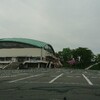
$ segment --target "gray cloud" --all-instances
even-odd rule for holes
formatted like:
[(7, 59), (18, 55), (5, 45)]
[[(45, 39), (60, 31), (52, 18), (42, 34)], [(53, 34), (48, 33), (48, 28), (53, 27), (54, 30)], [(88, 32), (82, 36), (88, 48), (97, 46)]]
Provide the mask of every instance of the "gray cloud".
[(0, 0), (0, 38), (9, 37), (23, 37), (37, 39), (52, 44), (56, 51), (62, 50), (62, 48), (67, 47), (73, 48), (82, 47), (87, 47), (91, 49), (95, 53), (100, 53), (100, 48), (99, 46), (100, 42), (99, 40), (100, 36), (99, 31), (100, 33), (100, 27), (99, 29), (100, 23), (100, 15), (99, 11), (100, 7), (100, 0)]

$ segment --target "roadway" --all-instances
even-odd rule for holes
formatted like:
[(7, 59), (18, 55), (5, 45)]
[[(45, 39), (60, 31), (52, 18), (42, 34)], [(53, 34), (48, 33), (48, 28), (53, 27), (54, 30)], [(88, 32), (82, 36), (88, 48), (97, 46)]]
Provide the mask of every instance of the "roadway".
[(0, 100), (100, 100), (100, 71), (85, 70), (81, 70), (63, 69), (36, 69), (32, 70), (0, 70)]

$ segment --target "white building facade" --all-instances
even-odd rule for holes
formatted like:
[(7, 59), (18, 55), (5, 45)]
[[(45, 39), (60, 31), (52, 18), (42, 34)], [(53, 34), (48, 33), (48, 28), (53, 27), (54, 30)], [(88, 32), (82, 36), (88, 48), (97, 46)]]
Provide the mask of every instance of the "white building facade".
[[(22, 68), (26, 67), (25, 68), (44, 67), (51, 67), (49, 66), (50, 64), (48, 63), (51, 63), (54, 68), (56, 66), (57, 58), (55, 57), (55, 53), (53, 47), (51, 45), (44, 42), (39, 41), (31, 39), (21, 38), (3, 38), (5, 39), (0, 39), (0, 64), (5, 66), (7, 63), (8, 65), (14, 62), (20, 63), (19, 64), (19, 65), (21, 64), (22, 66), (18, 68), (24, 67)], [(4, 67), (4, 68), (8, 68), (6, 67), (8, 66)]]

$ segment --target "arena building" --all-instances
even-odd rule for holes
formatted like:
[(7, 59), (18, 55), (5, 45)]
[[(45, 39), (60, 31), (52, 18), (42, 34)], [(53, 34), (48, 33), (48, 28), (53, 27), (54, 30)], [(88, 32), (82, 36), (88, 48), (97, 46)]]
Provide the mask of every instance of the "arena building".
[(31, 39), (21, 38), (2, 38), (4, 39), (0, 39), (0, 65), (2, 69), (9, 69), (13, 68), (11, 69), (18, 68), (16, 69), (27, 68), (35, 68), (39, 67), (37, 68), (43, 67), (47, 68), (47, 67), (51, 68), (52, 67), (59, 67), (61, 65), (59, 60), (55, 55), (55, 53), (53, 47), (51, 45), (44, 42), (39, 41)]

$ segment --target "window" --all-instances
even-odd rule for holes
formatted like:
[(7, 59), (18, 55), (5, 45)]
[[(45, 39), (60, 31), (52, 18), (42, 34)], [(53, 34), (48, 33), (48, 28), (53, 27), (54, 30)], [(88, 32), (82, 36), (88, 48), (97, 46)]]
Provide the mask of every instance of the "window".
[(50, 47), (52, 46), (46, 45), (44, 49), (51, 53), (54, 53), (53, 49)]
[(0, 48), (34, 48), (35, 46), (28, 44), (21, 43), (15, 42), (0, 42)]

